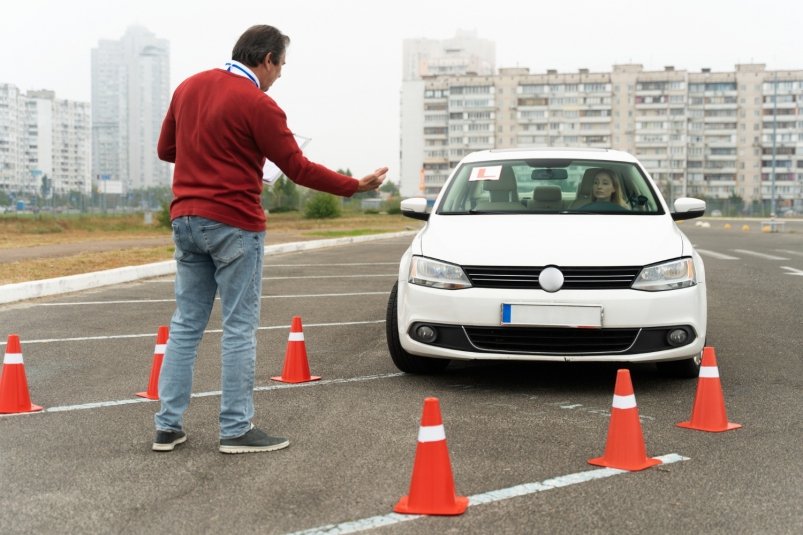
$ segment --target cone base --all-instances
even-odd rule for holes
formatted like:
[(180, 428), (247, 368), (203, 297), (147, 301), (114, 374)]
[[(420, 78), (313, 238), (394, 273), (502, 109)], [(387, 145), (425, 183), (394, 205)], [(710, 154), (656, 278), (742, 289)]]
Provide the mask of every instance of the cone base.
[(628, 463), (624, 465), (617, 465), (617, 464), (607, 460), (603, 457), (599, 457), (597, 458), (589, 459), (588, 463), (592, 465), (618, 469), (629, 471), (640, 471), (662, 463), (660, 459), (647, 457), (643, 462)]
[(697, 426), (693, 425), (691, 421), (676, 423), (676, 427), (686, 428), (694, 430), (709, 432), (723, 432), (740, 428), (742, 427), (742, 424), (728, 422), (724, 428), (709, 428), (701, 426)]
[(393, 512), (404, 514), (442, 515), (459, 515), (464, 513), (468, 506), (468, 497), (456, 496), (454, 504), (449, 505), (424, 507), (411, 507), (409, 504), (409, 496), (403, 496), (393, 508)]
[(318, 376), (310, 376), (309, 378), (301, 379), (290, 379), (279, 376), (271, 377), (272, 380), (281, 382), (290, 383), (299, 383), (315, 381), (322, 379)]
[(42, 411), (43, 407), (37, 405), (31, 404), (27, 410), (22, 409), (20, 410), (6, 410), (0, 409), (0, 414), (18, 414), (34, 412)]
[(158, 394), (157, 396), (153, 396), (151, 395), (147, 392), (139, 392), (135, 394), (135, 395), (139, 397), (148, 399), (153, 400), (159, 400)]

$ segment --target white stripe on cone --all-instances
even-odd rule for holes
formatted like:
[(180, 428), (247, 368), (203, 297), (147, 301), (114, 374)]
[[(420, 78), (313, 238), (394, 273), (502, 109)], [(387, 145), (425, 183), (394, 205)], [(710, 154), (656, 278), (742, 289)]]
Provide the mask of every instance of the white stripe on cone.
[(304, 336), (303, 332), (290, 332), (289, 334), (288, 341), (304, 341)]
[(438, 425), (436, 426), (421, 426), (419, 430), (418, 438), (418, 442), (433, 442), (445, 440), (445, 430), (443, 425)]
[(23, 357), (21, 353), (6, 353), (4, 359), (4, 364), (23, 364)]
[(163, 355), (165, 352), (166, 348), (166, 344), (157, 344), (155, 347), (154, 353)]
[(701, 366), (699, 376), (701, 378), (719, 378), (718, 367), (714, 366)]
[(636, 402), (635, 395), (622, 396), (614, 395), (613, 400), (612, 407), (620, 409), (629, 409), (637, 407)]

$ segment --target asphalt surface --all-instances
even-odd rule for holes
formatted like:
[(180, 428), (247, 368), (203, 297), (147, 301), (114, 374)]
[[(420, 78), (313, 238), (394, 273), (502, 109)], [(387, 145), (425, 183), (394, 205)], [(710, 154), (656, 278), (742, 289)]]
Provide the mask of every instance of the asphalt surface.
[[(385, 343), (385, 306), (408, 237), (267, 257), (262, 318), (258, 339), (256, 417), (258, 426), (290, 438), (291, 447), (272, 453), (224, 455), (217, 452), (220, 320), (217, 306), (199, 351), (191, 406), (185, 418), (189, 441), (169, 454), (151, 452), (155, 403), (133, 396), (147, 386), (158, 325), (168, 324), (173, 308), (171, 279), (156, 279), (0, 307), (3, 341), (11, 332), (20, 334), (31, 399), (46, 412), (0, 417), (0, 533), (289, 533), (307, 529), (333, 533), (385, 523), (375, 533), (800, 533), (803, 522), (803, 406), (803, 224), (772, 234), (714, 224), (705, 229), (688, 220), (680, 226), (704, 254), (708, 280), (710, 345), (715, 346), (729, 419), (745, 427), (725, 433), (706, 433), (677, 428), (674, 424), (689, 418), (697, 381), (664, 378), (650, 365), (630, 366), (647, 449), (650, 456), (676, 454), (688, 459), (634, 473), (605, 473), (605, 477), (586, 461), (603, 453), (617, 365), (518, 363), (453, 363), (444, 374), (429, 377), (400, 374), (389, 359)], [(397, 500), (408, 492), (423, 399), (439, 397), (457, 493), (472, 497), (466, 514), (455, 517), (416, 517), (403, 521), (390, 513)], [(310, 369), (323, 380), (292, 387), (269, 379), (281, 372), (290, 324), (293, 315), (302, 316)]]

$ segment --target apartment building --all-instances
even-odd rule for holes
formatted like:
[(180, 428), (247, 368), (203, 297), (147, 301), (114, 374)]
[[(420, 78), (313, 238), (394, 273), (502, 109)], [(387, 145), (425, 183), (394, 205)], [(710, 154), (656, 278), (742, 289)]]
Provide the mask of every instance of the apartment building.
[(145, 28), (134, 26), (128, 28), (121, 40), (102, 40), (92, 51), (92, 173), (98, 179), (121, 184), (124, 191), (170, 185), (170, 166), (158, 159), (155, 150), (160, 130), (170, 99), (169, 72), (169, 42), (159, 38)]
[(37, 195), (41, 193), (42, 175), (47, 175), (56, 194), (79, 192), (86, 194), (91, 191), (91, 166), (90, 103), (57, 99), (54, 92), (46, 90), (32, 91), (22, 94), (16, 86), (9, 84), (0, 84), (0, 188), (9, 193), (28, 195)]
[(593, 73), (581, 68), (575, 73), (560, 73), (554, 70), (535, 75), (525, 68), (504, 68), (491, 75), (430, 76), (422, 78), (421, 127), (418, 131), (402, 130), (403, 147), (407, 136), (421, 139), (423, 146), (419, 173), (402, 171), (402, 194), (435, 196), (453, 167), (467, 152), (488, 148), (563, 146), (611, 147), (634, 153), (644, 164), (669, 200), (685, 195), (716, 199), (741, 198), (745, 205), (773, 198), (773, 174), (775, 199), (783, 204), (803, 205), (803, 71), (767, 71), (762, 64), (737, 65), (735, 71), (713, 73), (709, 68), (693, 73), (670, 66), (658, 71), (645, 71), (641, 64), (614, 65), (611, 72)]
[[(406, 39), (403, 43), (403, 65), (400, 116), (401, 132), (400, 154), (401, 194), (407, 196), (415, 195), (425, 187), (424, 182), (437, 183), (448, 174), (447, 137), (441, 136), (439, 124), (445, 122), (448, 103), (439, 97), (425, 104), (425, 86), (430, 98), (441, 90), (429, 88), (438, 78), (471, 74), (476, 75), (493, 75), (495, 68), (495, 44), (491, 41), (479, 38), (475, 32), (458, 31), (454, 37), (446, 40), (422, 39)], [(425, 177), (425, 168), (432, 172)]]

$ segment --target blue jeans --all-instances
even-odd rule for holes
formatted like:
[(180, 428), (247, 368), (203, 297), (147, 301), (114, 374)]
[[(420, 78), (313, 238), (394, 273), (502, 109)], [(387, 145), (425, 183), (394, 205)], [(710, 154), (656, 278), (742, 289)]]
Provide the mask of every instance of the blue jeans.
[(250, 232), (201, 217), (183, 216), (172, 221), (177, 267), (175, 286), (176, 309), (171, 321), (168, 341), (160, 373), (159, 392), (161, 407), (154, 417), (156, 430), (177, 431), (183, 430), (183, 416), (190, 402), (193, 371), (198, 347), (210, 316), (217, 292), (219, 292), (222, 312), (220, 434), (221, 439), (238, 437), (249, 431), (254, 413), (253, 394), (255, 376), (256, 336), (260, 315), (263, 259), (264, 255), (264, 232)]

